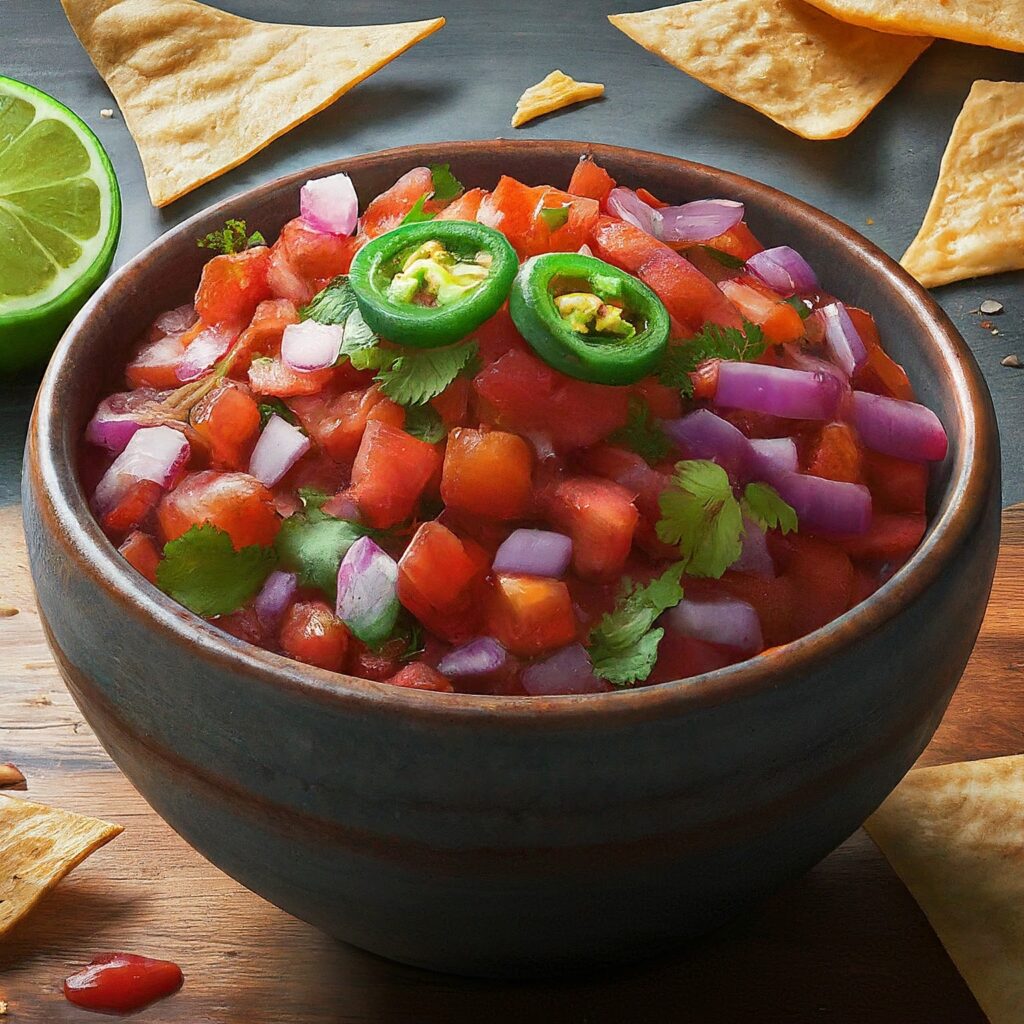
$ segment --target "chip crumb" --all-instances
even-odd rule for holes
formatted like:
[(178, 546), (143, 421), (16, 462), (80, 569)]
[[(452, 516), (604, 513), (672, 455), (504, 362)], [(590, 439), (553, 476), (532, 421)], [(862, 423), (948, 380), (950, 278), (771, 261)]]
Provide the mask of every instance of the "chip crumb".
[(1001, 314), (1004, 310), (1003, 304), (996, 300), (988, 299), (982, 302), (979, 307), (980, 313), (987, 315), (996, 315)]
[(0, 604), (0, 618), (12, 617), (19, 614), (19, 609), (11, 605)]
[(8, 1003), (5, 999), (0, 999), (0, 1016), (7, 1015), (8, 1011)]
[(554, 70), (541, 81), (527, 89), (518, 100), (511, 122), (511, 127), (519, 127), (536, 118), (574, 104), (599, 97), (604, 94), (604, 85), (600, 83), (580, 82), (560, 70)]
[(8, 762), (4, 763), (0, 763), (0, 789), (22, 791), (27, 790), (27, 784), (25, 776), (13, 763)]
[(114, 117), (114, 112), (112, 108), (104, 108), (100, 110), (100, 114), (101, 118), (110, 119)]
[(1014, 354), (1010, 354), (1001, 359), (1001, 365), (1005, 367), (1016, 368), (1022, 368), (1024, 365), (1018, 355)]
[(867, 216), (865, 223), (868, 225), (872, 225), (876, 224), (874, 218), (869, 216), (868, 218)]

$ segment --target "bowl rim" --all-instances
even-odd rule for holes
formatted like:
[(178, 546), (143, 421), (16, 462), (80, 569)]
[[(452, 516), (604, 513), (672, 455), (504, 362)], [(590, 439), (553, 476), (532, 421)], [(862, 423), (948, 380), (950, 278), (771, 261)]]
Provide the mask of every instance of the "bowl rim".
[[(38, 392), (28, 436), (25, 474), (36, 485), (38, 514), (49, 519), (83, 571), (129, 611), (146, 616), (175, 641), (228, 670), (240, 672), (293, 695), (339, 708), (358, 707), (437, 721), (496, 721), (503, 728), (556, 727), (578, 717), (647, 720), (664, 715), (667, 710), (686, 711), (747, 697), (818, 666), (838, 650), (878, 630), (929, 587), (964, 543), (986, 506), (998, 467), (999, 445), (990, 395), (971, 351), (939, 304), (899, 264), (850, 226), (798, 198), (746, 176), (664, 154), (594, 142), (496, 139), (414, 144), (337, 159), (289, 173), (233, 195), (198, 212), (164, 233), (110, 276), (74, 319), (55, 351)], [(948, 369), (954, 402), (963, 423), (963, 434), (938, 513), (929, 524), (924, 540), (908, 561), (875, 593), (817, 631), (740, 663), (684, 679), (599, 694), (524, 696), (424, 692), (320, 669), (238, 640), (181, 606), (139, 576), (117, 552), (93, 518), (73, 464), (61, 459), (58, 393), (71, 384), (69, 358), (78, 335), (94, 313), (155, 250), (195, 237), (201, 222), (224, 219), (236, 207), (300, 185), (309, 177), (367, 168), (383, 160), (408, 160), (411, 168), (442, 152), (456, 166), (459, 158), (485, 154), (620, 160), (653, 162), (678, 173), (712, 176), (727, 195), (747, 194), (777, 205), (786, 217), (843, 243), (908, 308)]]

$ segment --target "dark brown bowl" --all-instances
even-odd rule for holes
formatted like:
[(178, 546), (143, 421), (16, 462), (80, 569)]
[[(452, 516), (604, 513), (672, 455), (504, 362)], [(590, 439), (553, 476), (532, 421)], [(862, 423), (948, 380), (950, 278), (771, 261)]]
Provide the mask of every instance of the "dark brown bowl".
[[(973, 357), (943, 312), (893, 261), (845, 225), (791, 197), (742, 177), (664, 156), (576, 142), (488, 141), (410, 147), (336, 162), (278, 180), (217, 205), (169, 232), (112, 277), (76, 319), (57, 350), (40, 391), (29, 436), (24, 487), (25, 524), (42, 619), (69, 689), (112, 757), (158, 812), (204, 855), (255, 892), (333, 935), (397, 960), (447, 971), (491, 975), (555, 970), (567, 965), (641, 957), (720, 922), (743, 905), (806, 870), (848, 836), (891, 790), (930, 739), (957, 684), (979, 629), (992, 578), (999, 537), (999, 449), (991, 401)], [(626, 692), (545, 699), (432, 694), (326, 673), (246, 645), (199, 619), (147, 584), (119, 557), (91, 517), (74, 469), (76, 447), (90, 412), (142, 328), (160, 311), (189, 299), (205, 257), (194, 240), (235, 216), (272, 235), (297, 211), (298, 189), (307, 177), (346, 170), (364, 197), (375, 195), (411, 166), (445, 159), (467, 185), (493, 186), (501, 172), (533, 182), (565, 183), (581, 151), (590, 151), (617, 178), (678, 202), (716, 194), (741, 199), (758, 236), (797, 247), (822, 271), (826, 288), (876, 313), (889, 348), (948, 429), (950, 454), (934, 475), (931, 528), (913, 559), (873, 597), (818, 632), (751, 661), (695, 678)]]

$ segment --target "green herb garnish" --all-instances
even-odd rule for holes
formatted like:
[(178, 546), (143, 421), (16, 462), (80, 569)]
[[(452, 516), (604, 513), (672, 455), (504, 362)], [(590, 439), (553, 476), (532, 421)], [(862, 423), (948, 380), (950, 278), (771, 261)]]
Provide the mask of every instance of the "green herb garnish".
[(651, 465), (655, 465), (668, 457), (673, 448), (672, 444), (661, 428), (652, 418), (647, 404), (639, 398), (632, 397), (629, 404), (629, 417), (626, 425), (614, 432), (608, 439), (613, 443), (626, 448), (640, 455)]
[(210, 233), (197, 241), (198, 247), (212, 250), (222, 254), (229, 254), (238, 253), (252, 247), (267, 244), (264, 237), (258, 230), (248, 234), (247, 226), (245, 220), (228, 219), (224, 228)]
[(406, 406), (422, 405), (443, 392), (462, 372), (476, 364), (477, 347), (475, 342), (464, 342), (445, 348), (413, 350), (405, 349), (395, 356), (388, 366), (382, 369), (375, 378), (380, 384), (383, 393), (397, 403)]
[(713, 358), (737, 361), (754, 361), (764, 353), (766, 346), (760, 326), (744, 320), (743, 330), (708, 323), (690, 340), (676, 343), (668, 349), (658, 374), (659, 380), (667, 386), (679, 388), (687, 398), (693, 395), (693, 385), (689, 375), (704, 361)]

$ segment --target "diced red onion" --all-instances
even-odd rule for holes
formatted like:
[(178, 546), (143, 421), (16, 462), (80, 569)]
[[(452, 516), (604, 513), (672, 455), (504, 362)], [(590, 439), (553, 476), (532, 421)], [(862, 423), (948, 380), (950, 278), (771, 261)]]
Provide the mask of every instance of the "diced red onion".
[(173, 309), (160, 314), (153, 323), (153, 327), (165, 335), (180, 334), (189, 329), (198, 319), (194, 306), (189, 302)]
[(749, 439), (749, 444), (753, 454), (749, 467), (749, 479), (771, 483), (778, 474), (786, 472), (796, 472), (798, 468), (798, 454), (795, 442), (792, 438)]
[(308, 181), (300, 191), (300, 210), (302, 220), (318, 232), (350, 236), (355, 228), (358, 217), (358, 199), (351, 178), (344, 172)]
[(195, 380), (202, 376), (225, 354), (240, 332), (236, 328), (223, 324), (216, 324), (205, 327), (186, 348), (174, 372), (178, 380), (184, 382)]
[(860, 534), (866, 532), (870, 525), (872, 510), (871, 494), (867, 488), (859, 484), (837, 481), (808, 474), (784, 473), (777, 476), (773, 484), (781, 497), (795, 509), (800, 529), (818, 530), (836, 534)]
[[(842, 368), (835, 363), (813, 355), (796, 347), (790, 354), (792, 359), (798, 369), (813, 373), (823, 373), (834, 377), (843, 391), (849, 388), (849, 375), (844, 372)], [(815, 321), (821, 325), (822, 338), (824, 335), (824, 320), (820, 315), (820, 310), (815, 310), (805, 323)]]
[(86, 440), (115, 454), (121, 452), (138, 429), (146, 425), (159, 425), (159, 421), (151, 422), (149, 409), (169, 394), (149, 388), (140, 388), (130, 392), (116, 393), (105, 398), (98, 406), (86, 429)]
[(269, 630), (275, 630), (280, 623), (287, 609), (292, 602), (297, 591), (297, 578), (294, 573), (275, 571), (268, 576), (260, 592), (254, 600), (253, 608), (262, 626)]
[(740, 430), (726, 420), (706, 409), (699, 409), (679, 419), (664, 421), (662, 425), (666, 434), (683, 449), (689, 458), (708, 459), (719, 464), (732, 476), (739, 479), (745, 476), (752, 457), (750, 442)]
[(494, 558), (492, 568), (497, 572), (559, 578), (563, 576), (571, 560), (573, 543), (569, 537), (552, 531), (525, 528), (515, 530), (499, 547)]
[(349, 627), (358, 638), (371, 645), (382, 643), (393, 631), (399, 612), (397, 592), (398, 564), (369, 537), (361, 537), (348, 549), (338, 569), (336, 613)]
[(620, 186), (612, 189), (606, 201), (607, 207), (612, 214), (655, 237), (660, 237), (661, 223), (661, 212), (652, 207), (643, 200), (632, 190)]
[(578, 250), (578, 254), (593, 257), (594, 255), (593, 251), (588, 244), (584, 243)]
[(507, 652), (498, 641), (490, 637), (482, 637), (468, 642), (448, 652), (438, 663), (437, 670), (450, 679), (485, 679), (501, 673), (506, 669), (509, 659)]
[(863, 392), (854, 391), (852, 402), (852, 417), (862, 443), (872, 450), (903, 459), (917, 461), (940, 461), (945, 457), (948, 447), (948, 439), (942, 424), (934, 412), (925, 406), (916, 403)]
[(535, 696), (543, 696), (605, 692), (613, 689), (610, 684), (594, 675), (591, 660), (585, 648), (579, 644), (574, 644), (561, 649), (543, 660), (534, 663), (525, 668), (521, 676), (521, 684), (528, 694)]
[(822, 372), (810, 372), (748, 362), (722, 361), (719, 366), (715, 404), (727, 408), (736, 408), (786, 418), (821, 420), (830, 420), (835, 417), (842, 395), (842, 388), (835, 376)]
[(866, 348), (843, 303), (835, 302), (816, 310), (816, 315), (822, 318), (826, 343), (834, 361), (849, 377), (867, 359)]
[(773, 560), (767, 546), (766, 534), (760, 524), (750, 519), (745, 519), (740, 558), (730, 566), (730, 570), (773, 579), (776, 574)]
[(745, 264), (745, 269), (774, 291), (785, 297), (815, 291), (819, 283), (812, 268), (797, 251), (788, 246), (780, 246), (764, 250), (750, 257)]
[(93, 505), (101, 515), (115, 507), (124, 493), (139, 480), (149, 480), (166, 489), (173, 483), (190, 458), (190, 446), (183, 433), (168, 426), (139, 428), (102, 477), (93, 494)]
[(701, 601), (684, 599), (666, 613), (666, 627), (679, 634), (730, 648), (745, 654), (753, 654), (763, 650), (764, 646), (760, 622), (757, 611), (747, 602), (729, 598)]
[(333, 366), (338, 360), (343, 339), (343, 329), (341, 325), (333, 325), (321, 324), (311, 319), (299, 323), (286, 325), (282, 336), (281, 349), (282, 360), (290, 367), (299, 372), (311, 372)]
[(351, 492), (347, 490), (338, 492), (323, 504), (322, 509), (324, 513), (333, 517), (357, 523), (361, 521), (358, 506)]
[(279, 416), (275, 414), (270, 417), (259, 438), (250, 458), (249, 473), (268, 487), (275, 485), (311, 446), (310, 439), (298, 429)]
[(743, 218), (745, 210), (743, 204), (734, 201), (721, 199), (697, 200), (678, 206), (664, 207), (657, 211), (660, 219), (660, 238), (666, 242), (704, 242), (727, 232), (737, 225)]

